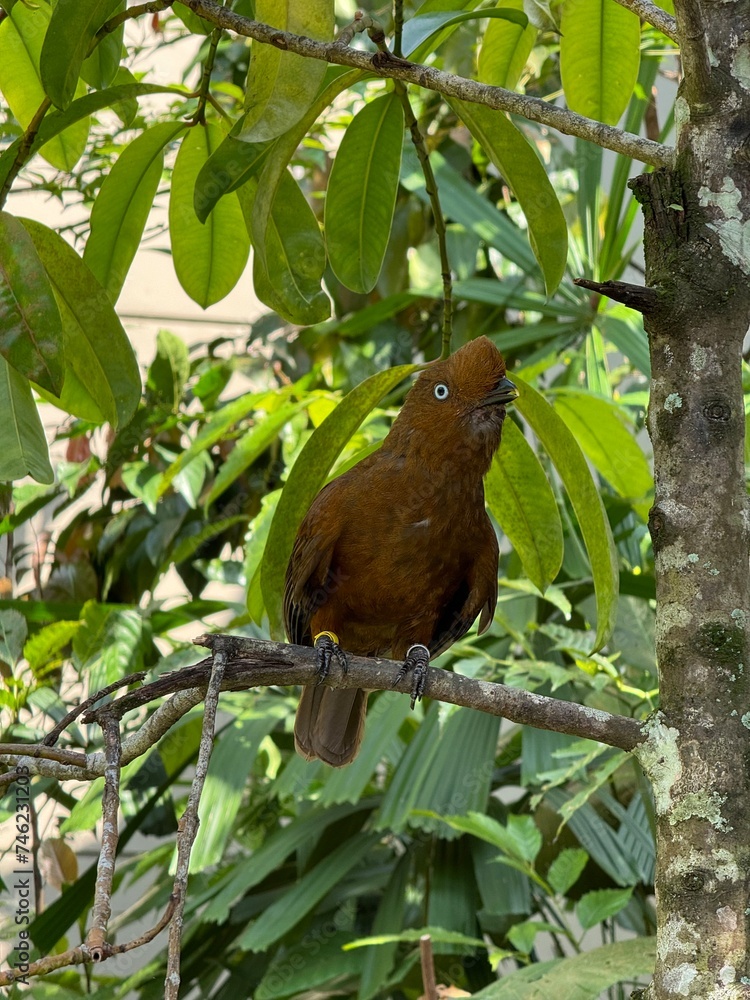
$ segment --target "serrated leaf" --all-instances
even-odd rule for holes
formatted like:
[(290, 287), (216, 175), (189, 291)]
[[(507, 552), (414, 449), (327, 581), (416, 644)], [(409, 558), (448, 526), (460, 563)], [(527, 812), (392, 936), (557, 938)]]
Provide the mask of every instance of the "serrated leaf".
[[(478, 57), (477, 79), (481, 82), (510, 89), (514, 89), (525, 66), (537, 36), (537, 28), (529, 22), (525, 27), (506, 20), (491, 19), (483, 35)], [(523, 0), (505, 0), (501, 6), (523, 11)]]
[(553, 492), (538, 458), (512, 419), (506, 419), (504, 426), (501, 446), (485, 479), (485, 493), (488, 506), (519, 557), (528, 577), (543, 594), (556, 576), (562, 563), (563, 553), (563, 535), (560, 515)]
[(37, 672), (43, 667), (71, 642), (80, 627), (80, 621), (68, 621), (62, 620), (50, 624), (36, 632), (26, 640), (23, 651), (24, 655), (32, 671)]
[(536, 937), (538, 933), (547, 931), (559, 934), (560, 929), (559, 925), (555, 925), (542, 921), (523, 921), (512, 926), (508, 932), (507, 936), (514, 947), (523, 953), (529, 954), (533, 948)]
[(342, 284), (356, 292), (367, 293), (374, 288), (381, 270), (391, 230), (399, 178), (404, 135), (404, 112), (397, 93), (390, 93), (370, 102), (352, 119), (339, 146), (329, 180), (325, 212), (325, 237), (331, 266)]
[(578, 848), (564, 848), (554, 860), (547, 871), (547, 880), (556, 893), (564, 896), (576, 882), (582, 873), (588, 861), (589, 856), (585, 850)]
[(48, 484), (54, 482), (54, 475), (49, 460), (48, 449), (43, 427), (31, 391), (29, 382), (0, 356), (0, 413), (4, 414), (0, 425), (0, 482), (9, 482), (30, 475), (38, 482)]
[(0, 353), (16, 371), (50, 391), (60, 393), (63, 381), (63, 342), (61, 318), (48, 277), (29, 235), (18, 220), (5, 212), (0, 212)]
[(55, 105), (64, 109), (70, 104), (75, 93), (82, 65), (86, 57), (95, 34), (119, 5), (120, 0), (58, 0), (52, 11), (49, 28), (41, 51), (40, 62), (41, 79), (46, 93)]
[(451, 98), (450, 103), (511, 187), (526, 217), (530, 244), (542, 271), (548, 296), (556, 290), (565, 272), (567, 260), (567, 224), (557, 197), (541, 161), (530, 144), (503, 112)]
[(624, 889), (605, 889), (588, 892), (581, 898), (576, 907), (576, 915), (583, 929), (589, 929), (604, 920), (614, 915), (626, 906), (632, 895), (632, 888)]
[(608, 0), (568, 0), (562, 7), (560, 46), (560, 70), (567, 103), (571, 110), (609, 125), (616, 125), (630, 101), (637, 78), (640, 59), (640, 21), (636, 13)]
[(204, 225), (197, 218), (194, 206), (194, 186), (201, 169), (213, 151), (218, 147), (225, 134), (217, 124), (193, 127), (182, 141), (174, 166), (169, 207), (169, 224), (175, 270), (181, 285), (188, 295), (204, 309), (225, 297), (234, 287), (244, 271), (249, 253), (249, 241), (241, 209), (236, 194), (227, 195), (218, 203)]
[[(250, 66), (246, 91), (246, 105), (248, 112), (242, 127), (241, 138), (248, 142), (263, 142), (277, 138), (294, 126), (311, 106), (326, 71), (325, 61), (310, 59), (263, 43), (254, 43), (251, 48)], [(334, 0), (305, 0), (304, 4), (292, 0), (256, 0), (255, 13), (257, 20), (288, 32), (327, 42), (332, 38), (334, 25)]]
[(469, 812), (465, 815), (441, 816), (440, 819), (454, 829), (474, 836), (489, 843), (503, 851), (510, 859), (521, 863), (521, 870), (526, 870), (529, 862), (533, 861), (541, 848), (542, 836), (531, 817), (509, 815), (507, 825), (504, 826), (489, 816), (476, 812)]
[(65, 378), (61, 395), (51, 400), (63, 410), (96, 422), (107, 421), (116, 427), (127, 423), (135, 411), (141, 396), (140, 372), (129, 340), (105, 292), (72, 247), (53, 231), (33, 220), (21, 220), (32, 239), (54, 288), (63, 323), (66, 365)]
[(165, 147), (185, 129), (184, 123), (161, 123), (145, 131), (125, 147), (103, 182), (91, 211), (90, 232), (83, 255), (84, 261), (107, 293), (112, 303), (116, 302), (139, 245), (162, 175)]
[[(51, 15), (50, 9), (45, 3), (30, 5), (19, 3), (14, 6), (12, 13), (0, 25), (0, 90), (22, 128), (27, 128), (46, 97), (40, 74), (40, 58)], [(89, 129), (88, 118), (79, 118), (70, 128), (45, 143), (35, 141), (33, 146), (55, 169), (71, 171), (84, 151)], [(85, 93), (85, 86), (81, 85), (80, 93)], [(15, 159), (15, 152), (10, 160)]]
[(619, 576), (617, 556), (611, 531), (598, 490), (580, 447), (566, 425), (540, 393), (514, 374), (521, 393), (515, 404), (519, 411), (541, 441), (555, 466), (569, 496), (579, 524), (590, 562), (595, 590), (597, 613), (597, 631), (594, 651), (602, 648), (611, 636), (616, 619)]
[(295, 461), (281, 495), (269, 533), (261, 569), (261, 588), (273, 635), (282, 635), (282, 599), (286, 569), (298, 527), (304, 515), (323, 484), (338, 455), (364, 419), (381, 398), (417, 369), (417, 365), (403, 365), (377, 373), (355, 387), (313, 433)]

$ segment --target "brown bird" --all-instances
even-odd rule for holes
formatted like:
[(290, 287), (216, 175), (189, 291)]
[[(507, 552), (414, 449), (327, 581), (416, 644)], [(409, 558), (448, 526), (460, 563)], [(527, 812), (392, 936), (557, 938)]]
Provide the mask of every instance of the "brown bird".
[[(345, 664), (343, 649), (362, 656), (389, 656), (404, 660), (403, 672), (414, 670), (412, 702), (422, 694), (428, 662), (467, 632), (478, 615), (480, 634), (492, 623), (497, 597), (498, 542), (485, 509), (483, 479), (499, 446), (506, 407), (519, 393), (506, 376), (504, 359), (489, 339), (480, 336), (445, 360), (433, 363), (417, 378), (380, 449), (327, 485), (316, 498), (300, 526), (286, 574), (284, 613), (288, 638), (295, 644), (316, 645), (320, 677), (327, 673), (333, 655)], [(335, 767), (353, 761), (363, 738), (367, 692), (308, 685), (303, 691), (295, 722), (296, 750), (308, 760), (318, 758)]]

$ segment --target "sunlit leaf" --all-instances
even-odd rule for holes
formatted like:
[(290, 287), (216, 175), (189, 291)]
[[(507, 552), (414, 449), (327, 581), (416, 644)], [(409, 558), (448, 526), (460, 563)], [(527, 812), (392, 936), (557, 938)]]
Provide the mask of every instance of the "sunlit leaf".
[(588, 929), (619, 912), (629, 901), (632, 895), (632, 888), (625, 889), (611, 889), (595, 890), (587, 893), (581, 898), (576, 907), (576, 915), (582, 927)]
[(54, 476), (49, 460), (48, 449), (43, 427), (34, 402), (28, 380), (8, 364), (4, 358), (0, 356), (0, 412), (4, 415), (0, 425), (0, 481), (5, 482), (23, 478), (28, 474), (38, 482), (47, 484), (53, 482)]
[[(477, 79), (481, 82), (510, 89), (515, 87), (528, 59), (537, 35), (537, 28), (529, 22), (525, 27), (513, 23), (508, 19), (491, 19), (484, 32), (478, 57)], [(523, 11), (523, 0), (501, 0), (500, 6)]]
[(40, 59), (41, 78), (45, 91), (55, 105), (61, 108), (67, 107), (74, 97), (81, 68), (95, 34), (119, 5), (120, 0), (58, 0), (52, 11), (49, 30), (42, 47)]
[(391, 93), (370, 102), (353, 118), (340, 144), (330, 176), (326, 200), (325, 221), (326, 246), (333, 271), (345, 287), (361, 293), (371, 292), (378, 279), (390, 235), (399, 177), (404, 134), (404, 112), (397, 94)]
[[(428, 48), (424, 44), (437, 33), (457, 26), (464, 21), (483, 19), (501, 19), (525, 29), (529, 20), (522, 10), (509, 5), (492, 8), (483, 8), (479, 11), (466, 11), (457, 14), (451, 11), (436, 11), (417, 15), (409, 19), (404, 26), (402, 47), (405, 55), (419, 62), (430, 51), (434, 51), (435, 46)], [(445, 35), (441, 34), (440, 42), (444, 41)]]

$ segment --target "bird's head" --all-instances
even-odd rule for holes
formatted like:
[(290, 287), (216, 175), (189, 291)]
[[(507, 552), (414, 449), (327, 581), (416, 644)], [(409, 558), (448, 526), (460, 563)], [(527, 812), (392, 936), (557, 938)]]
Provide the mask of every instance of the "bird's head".
[(517, 389), (507, 377), (505, 363), (499, 351), (487, 337), (482, 336), (468, 343), (448, 358), (429, 365), (420, 375), (411, 389), (403, 405), (397, 433), (423, 432), (433, 441), (447, 447), (477, 449), (490, 459), (499, 444), (507, 404), (519, 396)]

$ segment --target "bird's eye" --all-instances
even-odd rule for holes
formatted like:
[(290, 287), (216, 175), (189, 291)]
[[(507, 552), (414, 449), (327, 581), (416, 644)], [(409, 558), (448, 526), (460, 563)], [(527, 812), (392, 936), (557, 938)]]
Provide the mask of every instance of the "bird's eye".
[(440, 382), (435, 385), (433, 391), (435, 398), (440, 401), (447, 399), (450, 393), (449, 388), (445, 383)]

